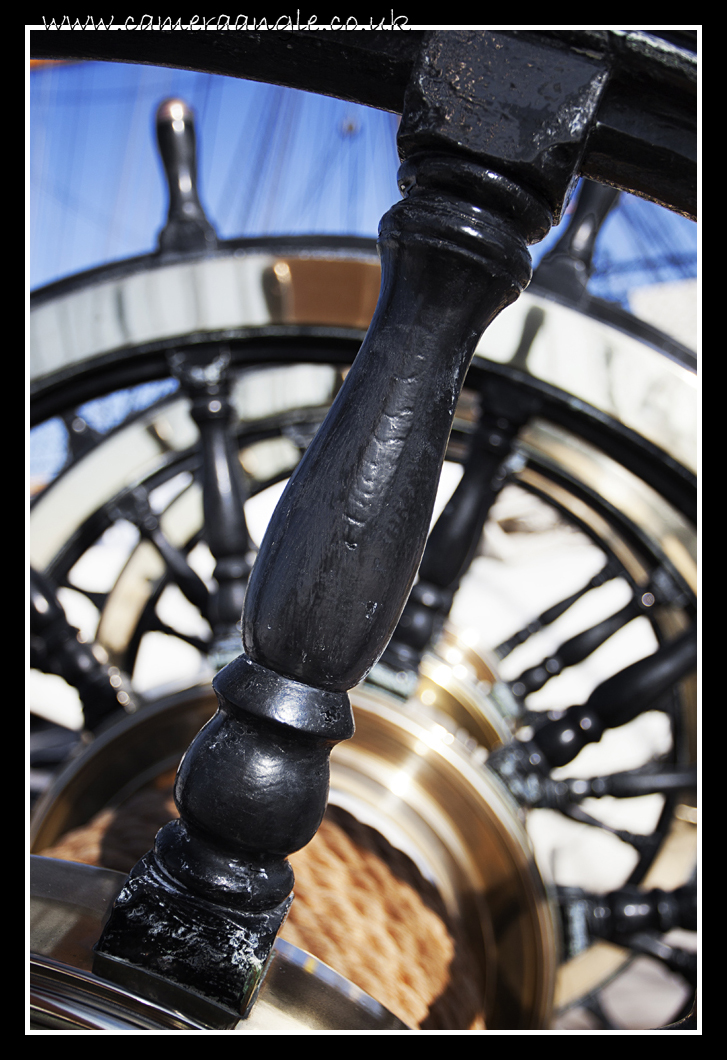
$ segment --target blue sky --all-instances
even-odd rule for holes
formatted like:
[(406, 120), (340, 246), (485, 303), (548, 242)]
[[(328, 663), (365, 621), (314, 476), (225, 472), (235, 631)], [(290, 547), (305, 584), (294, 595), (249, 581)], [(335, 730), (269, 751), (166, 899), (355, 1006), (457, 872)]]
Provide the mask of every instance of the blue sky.
[(199, 181), (202, 201), (220, 237), (302, 233), (343, 233), (375, 237), (380, 217), (397, 197), (396, 116), (333, 99), (268, 85), (177, 70), (122, 64), (84, 63), (36, 68), (31, 72), (29, 139), (30, 183), (30, 262), (31, 288), (97, 264), (154, 250), (157, 234), (166, 217), (166, 189), (156, 151), (154, 116), (159, 102), (170, 96), (181, 96), (195, 110), (199, 153)]
[[(237, 79), (157, 67), (92, 62), (44, 65), (30, 71), (29, 163), (30, 289), (86, 268), (155, 249), (157, 235), (166, 217), (166, 191), (155, 143), (154, 117), (158, 103), (170, 96), (182, 96), (196, 111), (199, 154), (199, 180), (202, 201), (220, 238), (291, 233), (338, 233), (375, 237), (380, 217), (397, 198), (396, 116), (327, 97)], [(626, 303), (629, 286), (695, 274), (697, 254), (696, 225), (633, 196), (623, 196), (619, 209), (607, 221), (598, 244), (593, 292)], [(532, 252), (536, 263), (560, 233), (556, 230)]]

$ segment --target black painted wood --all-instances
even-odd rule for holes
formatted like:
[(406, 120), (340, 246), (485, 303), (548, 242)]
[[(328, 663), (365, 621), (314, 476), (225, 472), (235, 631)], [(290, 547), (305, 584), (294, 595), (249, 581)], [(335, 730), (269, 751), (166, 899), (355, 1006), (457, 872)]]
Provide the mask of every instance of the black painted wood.
[(643, 612), (636, 600), (632, 600), (621, 609), (588, 629), (584, 630), (565, 641), (554, 651), (539, 663), (523, 671), (511, 684), (512, 693), (519, 697), (524, 697), (542, 688), (553, 677), (559, 674), (565, 669), (582, 662), (615, 633)]
[(683, 594), (664, 566), (653, 569), (647, 586), (634, 586), (631, 600), (622, 608), (593, 626), (571, 637), (538, 664), (525, 670), (511, 684), (511, 690), (515, 696), (522, 698), (544, 686), (551, 678), (566, 669), (583, 661), (616, 632), (638, 616), (651, 614), (656, 604), (679, 606), (683, 603)]
[[(362, 679), (383, 651), (397, 623), (421, 559), (457, 399), (477, 342), (486, 325), (525, 287), (531, 271), (525, 242), (548, 215), (523, 192), (523, 227), (458, 196), (460, 167), (443, 156), (425, 157), (402, 168), (407, 197), (387, 214), (381, 224), (382, 289), (370, 331), (326, 420), (290, 482), (274, 514), (250, 580), (244, 618), (244, 645), (251, 657), (291, 677), (334, 690), (348, 689)], [(466, 179), (475, 188), (478, 179), (489, 190), (491, 175), (470, 164)]]
[(671, 891), (655, 888), (643, 890), (633, 886), (626, 886), (602, 895), (593, 894), (576, 887), (557, 887), (557, 896), (564, 928), (564, 941), (567, 953), (572, 956), (584, 948), (584, 943), (600, 938), (623, 945), (630, 945), (630, 936), (646, 932), (663, 934), (677, 928), (692, 931), (697, 930), (697, 893), (696, 884), (694, 880)]
[[(247, 491), (233, 435), (235, 413), (230, 400), (230, 349), (226, 346), (204, 346), (180, 352), (171, 349), (166, 355), (169, 368), (191, 401), (191, 414), (201, 433), (203, 500), (206, 542), (216, 562), (214, 572), (215, 590), (205, 597), (197, 590), (193, 599), (185, 587), (190, 581), (189, 576), (181, 586), (209, 621), (213, 630), (213, 656), (220, 666), (239, 652), (241, 627), (240, 620), (247, 578), (254, 558), (248, 533), (244, 509)], [(168, 221), (159, 236), (159, 248), (164, 255), (213, 250), (217, 247), (216, 235), (202, 208), (197, 185), (196, 135), (193, 112), (184, 100), (173, 98), (164, 101), (157, 110), (156, 127), (159, 150), (169, 189)]]
[[(321, 691), (284, 678), (242, 656), (221, 671), (213, 683), (221, 707), (189, 747), (178, 771), (174, 792), (181, 819), (166, 824), (157, 835), (154, 848), (137, 863), (119, 897), (97, 946), (94, 966), (99, 974), (173, 1004), (175, 985), (189, 988), (213, 1002), (206, 1016), (209, 1027), (230, 1028), (250, 1009), (259, 988), (274, 941), (292, 902), (293, 873), (286, 856), (310, 841), (320, 825), (328, 795), (328, 758), (335, 743), (354, 734), (348, 695)], [(165, 993), (165, 981), (172, 985), (172, 994)]]
[(543, 785), (543, 796), (539, 805), (549, 808), (560, 809), (588, 798), (600, 798), (606, 796), (621, 798), (631, 798), (649, 794), (674, 792), (686, 789), (696, 790), (697, 773), (695, 764), (675, 766), (654, 762), (638, 769), (588, 778), (567, 778), (557, 781), (546, 780)]
[(179, 379), (181, 388), (191, 399), (191, 414), (200, 431), (202, 454), (202, 475), (205, 540), (216, 562), (213, 574), (216, 587), (204, 612), (212, 625), (214, 638), (220, 651), (238, 654), (240, 647), (240, 619), (248, 574), (255, 558), (248, 532), (244, 507), (248, 493), (233, 433), (235, 414), (230, 398), (230, 352), (226, 346), (197, 348), (180, 353), (169, 353), (168, 358), (172, 373)]
[(426, 41), (407, 89), (399, 137), (400, 148), (408, 157), (418, 150), (455, 152), (476, 159), (482, 165), (531, 189), (547, 206), (557, 224), (574, 189), (586, 146), (586, 132), (594, 121), (610, 72), (605, 56), (596, 53), (563, 49), (554, 54), (553, 39), (528, 33), (515, 36), (497, 31), (455, 30), (432, 34)]
[(179, 99), (167, 99), (159, 106), (156, 120), (157, 140), (169, 191), (168, 219), (159, 236), (159, 248), (162, 253), (170, 253), (205, 250), (214, 250), (217, 244), (216, 235), (204, 212), (200, 200), (197, 186), (196, 139), (193, 113), (187, 104)]
[(583, 706), (569, 708), (560, 718), (548, 721), (534, 736), (534, 741), (550, 767), (563, 765), (572, 760), (582, 747), (598, 740), (606, 728), (619, 727), (647, 710), (658, 706), (659, 701), (676, 681), (680, 680), (695, 668), (697, 657), (697, 642), (696, 627), (692, 627), (675, 640), (664, 643), (655, 653), (630, 665), (597, 687)]
[[(544, 781), (552, 768), (567, 764), (589, 743), (598, 742), (606, 729), (620, 727), (649, 709), (672, 709), (668, 694), (672, 687), (695, 669), (697, 661), (697, 628), (693, 625), (676, 638), (663, 644), (652, 654), (628, 666), (597, 686), (586, 702), (561, 711), (549, 711), (540, 718), (532, 712), (527, 718), (534, 730), (530, 736), (497, 749), (489, 756), (488, 765), (507, 785), (518, 800), (529, 806), (548, 805), (554, 789)], [(579, 808), (564, 802), (558, 807), (583, 821), (585, 814)]]
[(609, 562), (580, 589), (544, 611), (525, 627), (517, 631), (506, 640), (496, 647), (494, 652), (498, 659), (503, 660), (517, 647), (525, 642), (536, 633), (551, 624), (587, 593), (611, 580), (619, 574), (617, 564)]
[(190, 565), (182, 551), (171, 544), (161, 527), (158, 516), (152, 509), (147, 490), (142, 484), (125, 492), (118, 497), (110, 508), (110, 515), (114, 520), (123, 519), (135, 525), (143, 537), (152, 542), (164, 561), (171, 580), (175, 582), (185, 596), (206, 618), (209, 614), (210, 594), (206, 585)]
[(85, 727), (93, 730), (114, 715), (124, 711), (133, 712), (139, 706), (126, 678), (117, 668), (97, 658), (90, 645), (83, 640), (78, 629), (70, 624), (57, 595), (57, 588), (45, 574), (30, 568), (30, 665), (43, 672), (60, 676), (78, 691), (83, 707)]
[[(613, 939), (638, 931), (651, 930), (665, 933), (677, 927), (692, 931), (697, 930), (697, 900), (696, 883), (690, 883), (671, 891), (655, 888), (645, 892), (631, 887), (625, 887), (603, 896), (603, 900), (596, 896), (592, 916), (592, 932)], [(598, 914), (598, 909), (608, 909), (608, 915)]]

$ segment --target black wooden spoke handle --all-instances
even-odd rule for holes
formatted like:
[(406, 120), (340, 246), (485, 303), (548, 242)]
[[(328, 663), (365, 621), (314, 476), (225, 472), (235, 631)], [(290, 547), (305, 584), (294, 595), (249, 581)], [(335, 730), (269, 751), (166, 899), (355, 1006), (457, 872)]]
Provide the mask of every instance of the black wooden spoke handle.
[(99, 660), (88, 643), (82, 640), (78, 629), (69, 623), (54, 586), (48, 577), (31, 568), (30, 575), (30, 665), (46, 673), (60, 675), (78, 691), (83, 706), (85, 726), (89, 729), (94, 729), (112, 715), (121, 711), (133, 712), (139, 706), (127, 679), (117, 668)]
[(662, 764), (651, 764), (644, 768), (607, 775), (587, 778), (567, 778), (557, 781), (544, 779), (541, 806), (556, 809), (562, 808), (587, 798), (599, 798), (607, 796), (619, 798), (631, 798), (649, 794), (673, 792), (696, 788), (697, 780), (696, 764), (684, 766), (670, 766)]
[(554, 622), (579, 600), (593, 589), (599, 587), (614, 578), (618, 575), (618, 568), (614, 563), (609, 562), (581, 588), (572, 594), (548, 608), (524, 627), (513, 634), (494, 649), (495, 656), (501, 660), (507, 657), (515, 648), (524, 643), (533, 635)]
[(605, 729), (618, 727), (627, 723), (645, 711), (658, 706), (659, 701), (672, 686), (695, 668), (697, 660), (697, 640), (696, 627), (692, 627), (675, 640), (665, 643), (653, 654), (624, 669), (598, 686), (584, 705), (571, 707), (563, 712), (562, 716), (545, 722), (534, 735), (533, 742), (549, 767), (561, 766), (572, 760), (585, 745), (599, 740)]
[(126, 492), (115, 500), (111, 514), (112, 518), (127, 520), (137, 527), (141, 535), (152, 542), (164, 561), (172, 578), (186, 597), (206, 618), (209, 611), (209, 590), (196, 571), (192, 568), (183, 552), (172, 544), (162, 530), (158, 517), (151, 507), (147, 490), (142, 486), (137, 486)]
[(525, 739), (520, 739), (496, 749), (488, 759), (488, 767), (498, 774), (518, 800), (529, 806), (541, 806), (560, 799), (548, 778), (548, 770), (571, 762), (585, 745), (599, 741), (606, 729), (620, 727), (649, 709), (659, 709), (661, 700), (674, 684), (689, 674), (697, 664), (697, 626), (692, 626), (676, 639), (665, 643), (654, 653), (632, 664), (605, 681), (596, 688), (584, 705), (573, 706), (563, 711), (550, 711), (540, 718), (535, 712), (528, 713), (527, 722), (535, 731)]
[(230, 398), (230, 349), (201, 346), (192, 351), (168, 353), (170, 368), (191, 401), (191, 416), (199, 428), (202, 453), (202, 475), (205, 540), (216, 563), (213, 574), (216, 587), (212, 593), (206, 613), (213, 629), (216, 648), (223, 654), (228, 653), (226, 661), (238, 654), (240, 647), (240, 619), (247, 581), (254, 557), (247, 527), (244, 507), (248, 493), (234, 438), (234, 411)]
[(602, 895), (596, 895), (575, 887), (560, 887), (557, 892), (559, 904), (567, 922), (573, 915), (573, 908), (577, 906), (577, 915), (583, 916), (590, 936), (615, 941), (622, 940), (627, 936), (645, 931), (663, 933), (679, 928), (694, 932), (697, 927), (697, 897), (696, 884), (692, 882), (670, 891), (658, 888), (643, 890), (628, 885)]
[(157, 112), (157, 139), (169, 190), (169, 205), (168, 220), (159, 237), (159, 247), (163, 253), (195, 250), (213, 250), (217, 243), (216, 235), (203, 210), (197, 190), (196, 140), (193, 114), (188, 105), (179, 99), (168, 99), (161, 104)]
[(592, 627), (581, 632), (568, 639), (538, 665), (527, 669), (510, 685), (514, 695), (522, 698), (544, 686), (550, 678), (583, 661), (615, 633), (639, 615), (648, 614), (655, 604), (676, 604), (681, 595), (681, 591), (664, 568), (659, 566), (652, 574), (648, 586), (634, 586), (631, 600), (617, 612), (605, 618)]
[(631, 600), (624, 608), (603, 620), (594, 626), (571, 637), (540, 663), (523, 671), (511, 684), (512, 694), (522, 697), (539, 690), (553, 677), (560, 673), (565, 669), (583, 661), (616, 632), (639, 614), (639, 608)]

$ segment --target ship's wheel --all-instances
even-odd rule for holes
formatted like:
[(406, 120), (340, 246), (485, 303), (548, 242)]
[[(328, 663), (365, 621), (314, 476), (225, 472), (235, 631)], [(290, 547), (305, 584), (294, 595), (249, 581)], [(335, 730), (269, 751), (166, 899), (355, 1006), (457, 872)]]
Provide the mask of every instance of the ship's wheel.
[[(695, 452), (696, 396), (691, 355), (673, 340), (585, 296), (576, 301), (545, 267), (528, 292), (485, 333), (460, 400), (440, 490), (439, 511), (466, 475), (488, 499), (488, 518), (442, 629), (418, 653), (405, 631), (353, 695), (358, 737), (333, 752), (331, 802), (340, 821), (353, 819), (410, 860), (471, 944), (471, 964), (454, 965), (447, 991), (458, 992), (457, 974), (479, 984), (478, 1001), (462, 1026), (514, 1029), (559, 1026), (623, 1027), (618, 991), (639, 968), (651, 969), (665, 998), (655, 1026), (687, 1014), (696, 986), (696, 700), (691, 653), (657, 696), (549, 775), (533, 797), (492, 768), (498, 749), (528, 745), (532, 733), (631, 664), (688, 642), (697, 617)], [(75, 276), (34, 293), (31, 302), (31, 413), (33, 426), (63, 422), (68, 442), (64, 470), (33, 496), (30, 523), (32, 664), (73, 687), (85, 719), (83, 737), (35, 717), (30, 728), (34, 762), (49, 783), (33, 811), (32, 850), (47, 853), (164, 778), (215, 705), (208, 680), (239, 648), (238, 618), (246, 574), (277, 495), (314, 436), (349, 368), (376, 304), (379, 270), (374, 246), (365, 240), (325, 237), (217, 241), (199, 210), (191, 237), (166, 226), (159, 253)], [(80, 411), (89, 401), (120, 395), (131, 404), (146, 386), (138, 408), (107, 433), (94, 430)], [(411, 1025), (452, 1027), (433, 1003), (416, 1017), (365, 976), (358, 984)], [(48, 986), (52, 957), (38, 961), (39, 1026), (62, 1026), (71, 1008), (43, 1023), (64, 990)], [(481, 446), (503, 446), (497, 483), (467, 460)], [(126, 872), (150, 844), (146, 834), (111, 863), (97, 850), (96, 864)], [(305, 949), (357, 982), (343, 956), (304, 937)], [(581, 375), (562, 353), (578, 347)]]

